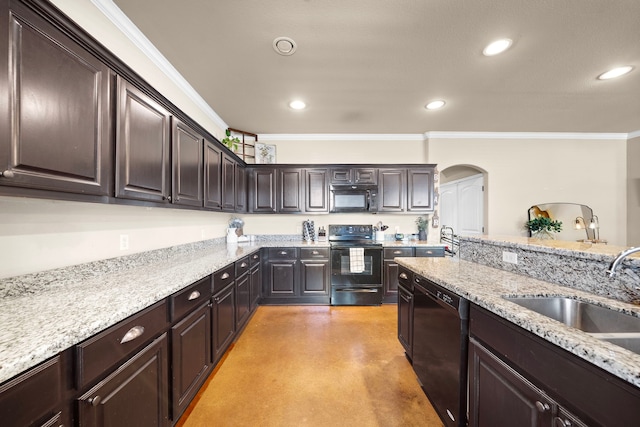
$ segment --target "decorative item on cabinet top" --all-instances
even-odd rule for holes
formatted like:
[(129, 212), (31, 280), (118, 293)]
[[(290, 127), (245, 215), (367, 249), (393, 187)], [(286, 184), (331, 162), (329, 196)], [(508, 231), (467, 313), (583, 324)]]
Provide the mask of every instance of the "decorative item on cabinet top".
[(255, 163), (260, 164), (276, 164), (276, 146), (267, 144), (257, 143), (256, 141), (255, 148)]

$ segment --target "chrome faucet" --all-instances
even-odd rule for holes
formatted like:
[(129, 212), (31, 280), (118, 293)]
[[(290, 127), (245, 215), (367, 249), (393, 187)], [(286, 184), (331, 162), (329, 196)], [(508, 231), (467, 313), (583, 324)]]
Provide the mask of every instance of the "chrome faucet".
[(624, 258), (631, 254), (638, 252), (640, 252), (640, 247), (633, 247), (619, 253), (614, 260), (610, 265), (608, 270), (607, 271), (608, 276), (610, 277), (614, 277), (616, 267), (621, 263)]

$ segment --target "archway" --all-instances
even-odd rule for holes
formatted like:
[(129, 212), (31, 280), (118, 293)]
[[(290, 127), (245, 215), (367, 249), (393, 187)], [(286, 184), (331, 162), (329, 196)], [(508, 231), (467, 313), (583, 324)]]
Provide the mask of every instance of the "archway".
[(454, 165), (443, 169), (440, 173), (440, 198), (439, 205), (441, 225), (453, 228), (455, 234), (466, 235), (488, 234), (487, 219), (487, 172), (475, 165)]

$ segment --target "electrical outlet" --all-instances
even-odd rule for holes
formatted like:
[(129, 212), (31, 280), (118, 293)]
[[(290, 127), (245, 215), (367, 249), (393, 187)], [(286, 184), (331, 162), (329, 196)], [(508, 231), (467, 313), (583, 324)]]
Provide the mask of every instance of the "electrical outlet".
[(517, 254), (513, 252), (503, 251), (503, 261), (508, 263), (517, 264)]
[(121, 234), (120, 237), (120, 250), (128, 250), (129, 248), (129, 236), (126, 234)]

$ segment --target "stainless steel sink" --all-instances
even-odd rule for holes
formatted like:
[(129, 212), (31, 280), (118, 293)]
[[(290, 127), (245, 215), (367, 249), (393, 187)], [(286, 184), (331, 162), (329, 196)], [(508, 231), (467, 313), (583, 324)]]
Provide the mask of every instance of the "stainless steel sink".
[(625, 314), (618, 311), (582, 301), (564, 297), (504, 297), (509, 301), (513, 302), (526, 308), (565, 324), (588, 333), (628, 333), (635, 332), (640, 333), (640, 318)]
[(592, 336), (601, 340), (606, 341), (624, 348), (629, 350), (635, 353), (640, 354), (640, 333), (611, 333), (605, 334), (593, 333)]

